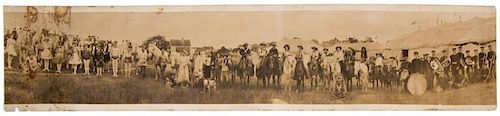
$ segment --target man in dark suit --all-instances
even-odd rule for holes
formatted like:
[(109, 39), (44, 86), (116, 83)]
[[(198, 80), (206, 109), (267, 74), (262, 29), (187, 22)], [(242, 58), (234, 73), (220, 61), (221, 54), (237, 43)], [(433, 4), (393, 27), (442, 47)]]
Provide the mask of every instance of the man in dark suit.
[(489, 79), (493, 78), (496, 78), (496, 66), (495, 68), (496, 60), (496, 52), (495, 54), (494, 50), (490, 44), (488, 47), (489, 51), (487, 55), (487, 58), (489, 65), (488, 65), (490, 70), (489, 73), (490, 71), (489, 75), (491, 78)]
[(411, 63), (410, 66), (410, 74), (417, 73), (423, 73), (422, 66), (423, 61), (421, 59), (418, 52), (414, 52), (414, 58)]

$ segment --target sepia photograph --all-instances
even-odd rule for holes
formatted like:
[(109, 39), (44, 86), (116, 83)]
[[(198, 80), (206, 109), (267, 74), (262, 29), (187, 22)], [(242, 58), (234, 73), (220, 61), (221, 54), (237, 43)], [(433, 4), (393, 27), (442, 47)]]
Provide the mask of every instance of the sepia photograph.
[(497, 105), (496, 72), (496, 11), (495, 6), (439, 5), (215, 5), (174, 5), (170, 6), (3, 6), (4, 42), (4, 111), (20, 110), (25, 111), (140, 110), (335, 110), (339, 109), (362, 110), (495, 110)]

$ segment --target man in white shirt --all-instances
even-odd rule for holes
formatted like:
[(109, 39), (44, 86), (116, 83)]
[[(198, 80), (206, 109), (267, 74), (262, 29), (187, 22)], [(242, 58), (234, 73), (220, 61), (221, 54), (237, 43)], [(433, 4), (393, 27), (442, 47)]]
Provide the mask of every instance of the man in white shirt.
[(337, 45), (336, 50), (333, 54), (333, 57), (336, 62), (339, 62), (344, 60), (344, 53), (342, 51), (342, 47), (338, 46)]
[(380, 67), (382, 67), (384, 65), (383, 62), (383, 57), (381, 53), (377, 53), (376, 56), (377, 56), (375, 62), (375, 66)]

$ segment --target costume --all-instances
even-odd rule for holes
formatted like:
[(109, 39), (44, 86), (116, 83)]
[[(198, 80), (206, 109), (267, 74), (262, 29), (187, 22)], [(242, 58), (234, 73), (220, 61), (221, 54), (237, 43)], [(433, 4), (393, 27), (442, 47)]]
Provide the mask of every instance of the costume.
[(76, 47), (73, 49), (73, 52), (71, 58), (68, 63), (73, 65), (77, 65), (82, 63), (82, 60), (80, 54), (80, 49)]

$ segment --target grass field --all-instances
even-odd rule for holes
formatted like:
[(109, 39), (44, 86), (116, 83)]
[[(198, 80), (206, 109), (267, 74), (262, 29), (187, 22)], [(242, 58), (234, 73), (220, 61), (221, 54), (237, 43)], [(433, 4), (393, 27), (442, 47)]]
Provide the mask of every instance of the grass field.
[[(253, 86), (247, 89), (238, 86), (232, 87), (218, 88), (216, 92), (204, 93), (196, 89), (188, 88), (168, 88), (151, 78), (143, 80), (135, 78), (111, 78), (109, 74), (99, 78), (90, 76), (48, 73), (39, 73), (35, 78), (28, 81), (26, 75), (17, 73), (10, 71), (6, 71), (5, 76), (5, 104), (53, 103), (90, 104), (179, 104), (239, 104), (272, 103), (270, 99), (279, 99), (287, 103), (296, 104), (421, 104), (464, 105), (496, 105), (496, 86), (494, 82), (485, 84), (472, 84), (466, 87), (459, 89), (449, 90), (442, 92), (428, 92), (421, 96), (414, 96), (410, 95), (406, 92), (401, 92), (394, 90), (382, 89), (363, 92), (356, 90), (348, 94), (346, 98), (338, 99), (332, 98), (330, 92), (319, 90), (309, 89), (302, 93), (291, 92), (267, 88), (261, 88)], [(256, 80), (251, 80), (254, 84)]]

